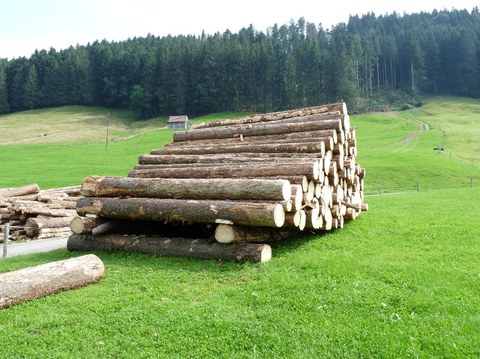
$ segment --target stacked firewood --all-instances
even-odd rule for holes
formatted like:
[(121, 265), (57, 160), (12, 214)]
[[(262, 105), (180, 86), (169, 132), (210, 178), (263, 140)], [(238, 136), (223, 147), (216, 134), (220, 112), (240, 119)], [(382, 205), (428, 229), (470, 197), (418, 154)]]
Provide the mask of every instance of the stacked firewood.
[[(364, 170), (356, 162), (357, 151), (355, 129), (351, 127), (345, 103), (336, 103), (328, 105), (298, 110), (256, 115), (242, 118), (195, 125), (190, 131), (174, 133), (173, 142), (158, 150), (153, 150), (147, 155), (140, 156), (138, 165), (125, 177), (89, 177), (83, 181), (82, 193), (86, 198), (77, 201), (77, 213), (82, 216), (93, 216), (86, 220), (77, 220), (81, 228), (73, 231), (80, 234), (91, 234), (97, 225), (106, 227), (106, 219), (128, 221), (153, 221), (169, 223), (199, 223), (215, 227), (215, 238), (222, 248), (243, 243), (260, 243), (294, 237), (301, 231), (321, 232), (343, 227), (346, 220), (352, 220), (369, 207), (363, 202)], [(107, 242), (115, 237), (102, 237), (88, 236), (90, 246), (96, 240), (103, 241), (102, 250)], [(136, 237), (128, 243), (139, 243)], [(77, 238), (75, 243), (88, 243)], [(110, 247), (121, 246), (112, 242)], [(194, 249), (187, 245), (189, 253)]]
[(13, 240), (17, 240), (29, 238), (44, 238), (68, 236), (71, 234), (70, 227), (70, 221), (76, 216), (75, 205), (79, 197), (80, 190), (80, 186), (46, 190), (40, 190), (39, 186), (35, 184), (31, 184), (23, 187), (13, 188), (0, 188), (0, 232), (3, 232), (4, 224), (8, 223), (10, 227), (9, 234), (9, 239)]

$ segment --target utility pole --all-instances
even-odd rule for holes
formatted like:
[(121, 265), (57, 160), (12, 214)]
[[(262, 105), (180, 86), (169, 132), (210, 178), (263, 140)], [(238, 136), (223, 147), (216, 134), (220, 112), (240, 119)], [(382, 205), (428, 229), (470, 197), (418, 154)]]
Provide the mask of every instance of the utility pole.
[(106, 134), (105, 145), (105, 149), (106, 153), (108, 151), (109, 133), (109, 128), (110, 116), (110, 112), (107, 113), (106, 126)]
[(416, 103), (415, 87), (414, 76), (414, 68), (413, 61), (411, 61), (411, 78), (412, 86), (413, 100), (414, 106)]

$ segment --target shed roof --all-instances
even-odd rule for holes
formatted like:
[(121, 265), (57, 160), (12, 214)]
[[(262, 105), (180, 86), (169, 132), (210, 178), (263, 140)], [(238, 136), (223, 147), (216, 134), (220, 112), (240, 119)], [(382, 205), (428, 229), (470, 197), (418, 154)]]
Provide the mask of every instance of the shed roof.
[(187, 121), (188, 121), (188, 116), (184, 115), (179, 115), (181, 116), (170, 116), (168, 122), (169, 123), (183, 123)]

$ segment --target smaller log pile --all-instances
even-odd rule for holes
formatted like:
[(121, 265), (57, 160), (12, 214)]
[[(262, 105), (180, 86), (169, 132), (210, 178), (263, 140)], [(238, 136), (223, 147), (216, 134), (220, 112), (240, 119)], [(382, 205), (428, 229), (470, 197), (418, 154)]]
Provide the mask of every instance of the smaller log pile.
[[(122, 221), (124, 229), (129, 226), (124, 223), (141, 220), (166, 223), (201, 224), (215, 228), (214, 238), (221, 248), (254, 244), (265, 246), (265, 242), (291, 238), (306, 230), (315, 232), (328, 231), (343, 227), (346, 220), (354, 220), (363, 211), (368, 210), (368, 205), (363, 202), (363, 191), (365, 171), (357, 162), (356, 129), (351, 127), (345, 103), (336, 103), (317, 107), (259, 115), (197, 125), (190, 131), (174, 133), (174, 141), (163, 148), (139, 157), (139, 164), (125, 177), (88, 177), (83, 181), (81, 194), (86, 196), (77, 202), (77, 212), (81, 217), (75, 220), (77, 227), (72, 226), (73, 236), (69, 242), (72, 248), (86, 250), (113, 248), (133, 249), (134, 245), (146, 240), (145, 248), (153, 248), (152, 238), (144, 239), (136, 233), (130, 238), (106, 234), (110, 231), (105, 223)], [(205, 253), (184, 241), (187, 253)], [(162, 247), (165, 240), (172, 246), (173, 239), (158, 237), (156, 248)], [(260, 260), (258, 255), (247, 258), (234, 254), (233, 259)]]
[[(10, 240), (18, 240), (30, 238), (36, 238), (41, 239), (45, 238), (69, 236), (71, 234), (70, 225), (71, 220), (76, 216), (75, 206), (80, 194), (80, 186), (67, 187), (57, 189), (41, 190), (37, 184), (33, 184), (16, 188), (0, 188), (0, 233), (3, 233), (3, 225), (7, 223), (10, 225)], [(3, 242), (3, 234), (0, 238)]]

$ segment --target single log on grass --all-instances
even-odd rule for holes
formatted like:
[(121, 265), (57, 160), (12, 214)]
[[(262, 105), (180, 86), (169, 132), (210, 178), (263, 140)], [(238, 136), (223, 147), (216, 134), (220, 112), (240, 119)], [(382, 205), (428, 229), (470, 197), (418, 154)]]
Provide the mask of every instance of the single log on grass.
[(219, 224), (216, 228), (215, 233), (215, 239), (220, 243), (261, 243), (265, 242), (287, 240), (298, 234), (298, 231), (293, 229), (277, 229), (261, 227), (239, 226), (223, 224)]
[(6, 308), (12, 305), (53, 294), (62, 291), (68, 290), (98, 282), (104, 275), (104, 266), (101, 260), (95, 255), (90, 254), (75, 258), (54, 262), (10, 272), (0, 274), (0, 308)]
[(193, 179), (189, 178), (183, 179), (166, 178), (162, 179), (148, 178), (114, 177), (102, 177), (92, 176), (84, 179), (82, 185), (82, 194), (88, 197), (133, 197), (189, 199), (218, 199), (241, 200), (260, 200), (285, 201), (291, 199), (291, 186), (288, 180), (236, 179)]
[(31, 184), (26, 186), (15, 188), (0, 188), (0, 198), (4, 198), (22, 196), (38, 193), (40, 189), (38, 185), (36, 184)]
[(256, 226), (275, 227), (281, 227), (285, 219), (285, 212), (281, 204), (275, 203), (255, 203), (240, 201), (225, 201), (166, 199), (138, 198), (112, 198), (88, 197), (78, 200), (77, 205), (77, 213), (81, 216), (92, 214), (103, 218), (160, 221), (170, 222), (213, 223), (218, 219), (229, 220), (235, 224)]
[(192, 257), (204, 259), (213, 259), (241, 261), (265, 262), (271, 259), (271, 247), (266, 244), (243, 243), (241, 244), (220, 244), (213, 240), (206, 239), (168, 238), (156, 236), (120, 235), (100, 235), (96, 236), (80, 235), (71, 235), (67, 242), (67, 249), (73, 251), (116, 250), (130, 252), (137, 252), (162, 256)]

